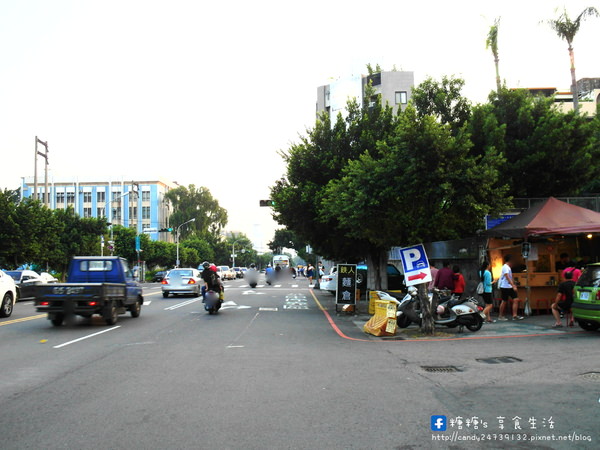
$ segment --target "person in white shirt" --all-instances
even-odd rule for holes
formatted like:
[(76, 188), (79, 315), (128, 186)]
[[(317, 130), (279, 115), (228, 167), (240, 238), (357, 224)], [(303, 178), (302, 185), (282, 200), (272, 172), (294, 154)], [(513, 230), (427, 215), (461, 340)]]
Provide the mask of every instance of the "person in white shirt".
[(508, 302), (512, 299), (512, 320), (522, 320), (524, 317), (518, 315), (518, 311), (520, 304), (523, 301), (518, 298), (518, 289), (516, 284), (514, 283), (512, 271), (512, 255), (508, 254), (504, 256), (504, 264), (502, 267), (500, 278), (498, 283), (501, 293), (501, 301), (499, 309), (499, 315), (498, 320), (504, 321), (508, 320), (505, 316), (505, 310)]

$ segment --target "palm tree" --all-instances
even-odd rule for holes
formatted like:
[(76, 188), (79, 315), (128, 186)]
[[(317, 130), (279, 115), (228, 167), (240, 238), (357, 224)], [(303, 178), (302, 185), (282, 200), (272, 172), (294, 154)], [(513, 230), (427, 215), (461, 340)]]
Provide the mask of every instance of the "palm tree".
[(497, 18), (494, 23), (490, 28), (486, 41), (486, 49), (490, 47), (493, 54), (496, 72), (496, 77), (497, 93), (499, 93), (501, 88), (501, 84), (499, 70), (498, 42), (498, 29), (500, 18)]
[(568, 48), (571, 66), (571, 89), (573, 97), (573, 102), (575, 111), (578, 112), (578, 96), (575, 71), (574, 58), (574, 53), (572, 43), (575, 36), (579, 30), (582, 20), (588, 16), (599, 16), (600, 14), (595, 7), (587, 7), (579, 14), (575, 20), (571, 20), (567, 14), (566, 9), (563, 12), (556, 20), (548, 20), (547, 22), (560, 38), (566, 40), (568, 44)]

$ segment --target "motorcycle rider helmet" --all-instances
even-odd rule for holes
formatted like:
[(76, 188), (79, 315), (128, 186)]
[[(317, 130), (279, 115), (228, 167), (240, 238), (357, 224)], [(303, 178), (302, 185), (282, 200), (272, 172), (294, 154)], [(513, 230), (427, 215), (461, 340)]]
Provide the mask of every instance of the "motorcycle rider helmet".
[(250, 266), (250, 268), (255, 268), (255, 264), (253, 263), (251, 263)]
[(210, 267), (210, 263), (208, 261), (204, 261), (202, 264), (202, 266), (205, 270), (206, 269)]
[(212, 264), (210, 266), (210, 270), (211, 270), (216, 273), (217, 272), (217, 268), (216, 265)]

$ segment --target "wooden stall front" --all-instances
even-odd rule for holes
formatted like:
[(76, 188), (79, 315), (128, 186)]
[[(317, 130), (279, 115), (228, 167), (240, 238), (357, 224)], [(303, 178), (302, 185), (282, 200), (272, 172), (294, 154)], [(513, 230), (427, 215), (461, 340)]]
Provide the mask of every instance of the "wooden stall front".
[[(520, 299), (528, 299), (530, 307), (533, 313), (549, 313), (551, 304), (556, 296), (558, 284), (562, 281), (561, 274), (556, 265), (562, 253), (567, 253), (573, 261), (578, 255), (577, 237), (572, 236), (565, 236), (553, 238), (530, 239), (531, 248), (528, 259), (524, 259), (522, 255), (522, 239), (509, 239), (489, 238), (488, 243), (488, 251), (491, 263), (493, 280), (496, 281), (500, 276), (504, 255), (512, 254), (513, 268), (513, 278), (519, 287), (518, 292)], [(495, 290), (494, 297), (500, 297), (499, 291)]]

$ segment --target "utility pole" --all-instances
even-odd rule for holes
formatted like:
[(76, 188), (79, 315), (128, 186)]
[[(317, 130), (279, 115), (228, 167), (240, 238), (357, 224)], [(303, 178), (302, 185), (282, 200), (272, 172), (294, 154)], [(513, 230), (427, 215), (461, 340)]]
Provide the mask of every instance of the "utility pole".
[[(38, 155), (39, 155), (45, 158), (45, 184), (44, 203), (45, 207), (49, 205), (48, 180), (48, 146), (47, 142), (41, 141), (36, 135), (35, 140), (35, 146), (34, 169), (34, 199), (37, 199), (38, 194), (37, 189), (38, 184), (37, 181), (37, 159)], [(46, 148), (44, 153), (38, 151), (38, 143), (43, 145)]]

